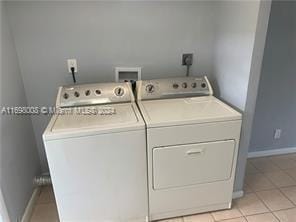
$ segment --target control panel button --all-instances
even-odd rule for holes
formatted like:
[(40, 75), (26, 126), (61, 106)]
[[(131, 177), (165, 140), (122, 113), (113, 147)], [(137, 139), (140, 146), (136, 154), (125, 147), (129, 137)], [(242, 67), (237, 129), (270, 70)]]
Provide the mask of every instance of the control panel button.
[(124, 92), (124, 89), (122, 87), (118, 87), (114, 89), (114, 94), (117, 96), (123, 96)]
[(68, 93), (64, 93), (63, 96), (64, 99), (68, 99), (69, 98), (69, 94)]
[(187, 88), (187, 83), (185, 81), (183, 84), (182, 82), (182, 87), (185, 88)]
[(196, 84), (195, 82), (191, 84), (191, 86), (192, 88), (196, 88), (197, 86), (197, 82)]
[(202, 83), (201, 86), (202, 88), (206, 88), (206, 83)]
[(174, 83), (173, 86), (174, 89), (176, 89), (180, 86), (176, 83)]
[(95, 89), (95, 94), (97, 95), (101, 95), (101, 90), (97, 89), (96, 91)]
[(81, 94), (77, 91), (75, 91), (74, 94), (75, 97), (79, 97), (80, 95)]
[(151, 84), (148, 84), (146, 87), (146, 92), (151, 93), (153, 93), (155, 90), (155, 86)]
[(86, 96), (89, 96), (90, 94), (90, 90), (86, 90), (85, 93)]

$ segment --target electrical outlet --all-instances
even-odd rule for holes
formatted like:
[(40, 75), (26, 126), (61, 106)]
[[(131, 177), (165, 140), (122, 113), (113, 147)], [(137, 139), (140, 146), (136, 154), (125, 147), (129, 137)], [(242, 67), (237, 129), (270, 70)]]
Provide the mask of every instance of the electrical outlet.
[(280, 139), (282, 131), (281, 129), (275, 129), (274, 134), (274, 139)]
[(71, 68), (74, 67), (74, 72), (77, 73), (78, 72), (77, 61), (76, 59), (69, 59), (67, 60), (68, 72), (71, 73), (72, 73)]
[(185, 53), (187, 54), (182, 54), (182, 65), (185, 66), (191, 66), (193, 62), (193, 53)]

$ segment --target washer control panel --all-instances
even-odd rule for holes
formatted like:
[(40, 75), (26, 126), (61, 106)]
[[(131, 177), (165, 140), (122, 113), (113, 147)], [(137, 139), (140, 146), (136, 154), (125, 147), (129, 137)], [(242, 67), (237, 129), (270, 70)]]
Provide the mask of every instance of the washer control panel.
[(126, 102), (130, 102), (134, 101), (134, 97), (132, 91), (131, 84), (127, 82), (122, 83), (107, 83), (87, 84), (77, 85), (63, 86), (59, 88), (59, 92), (57, 97), (56, 106), (59, 107), (68, 107), (83, 106), (101, 104), (119, 103)]
[(137, 81), (137, 100), (161, 99), (170, 98), (179, 98), (186, 97), (203, 96), (212, 95), (213, 93), (212, 88), (206, 76), (201, 77), (180, 77), (164, 79), (160, 79), (146, 80)]

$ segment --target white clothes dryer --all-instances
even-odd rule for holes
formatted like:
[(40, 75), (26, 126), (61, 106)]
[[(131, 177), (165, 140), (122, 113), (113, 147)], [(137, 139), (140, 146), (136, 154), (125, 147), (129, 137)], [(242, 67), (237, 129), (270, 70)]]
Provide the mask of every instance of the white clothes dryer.
[(240, 113), (213, 96), (212, 87), (206, 77), (186, 77), (184, 78), (156, 79), (137, 82), (137, 102), (146, 124), (147, 134), (148, 176), (149, 208), (150, 219), (154, 220), (216, 210), (223, 209), (231, 207), (233, 189), (242, 117)]

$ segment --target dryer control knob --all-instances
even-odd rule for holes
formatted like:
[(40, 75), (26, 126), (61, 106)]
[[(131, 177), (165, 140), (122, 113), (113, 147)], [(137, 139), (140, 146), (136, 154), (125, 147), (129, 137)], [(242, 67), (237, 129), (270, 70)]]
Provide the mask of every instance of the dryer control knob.
[(187, 83), (185, 81), (183, 84), (182, 82), (182, 87), (185, 88), (187, 88)]
[(74, 94), (75, 97), (79, 97), (80, 95), (81, 94), (77, 91), (75, 91)]
[(89, 96), (91, 92), (89, 91), (91, 90), (86, 90), (85, 93), (86, 96)]
[(63, 96), (64, 99), (68, 99), (69, 98), (69, 94), (68, 93), (64, 93)]
[(173, 86), (174, 89), (176, 89), (180, 86), (176, 83), (174, 83)]
[(101, 95), (101, 90), (97, 89), (96, 91), (95, 89), (95, 94), (97, 95)]
[(114, 89), (114, 94), (117, 96), (123, 96), (124, 92), (124, 89), (122, 87), (118, 87)]
[(155, 90), (155, 86), (151, 84), (148, 84), (146, 87), (146, 92), (151, 93), (153, 93)]
[(206, 88), (206, 83), (202, 83), (201, 86), (202, 88)]

